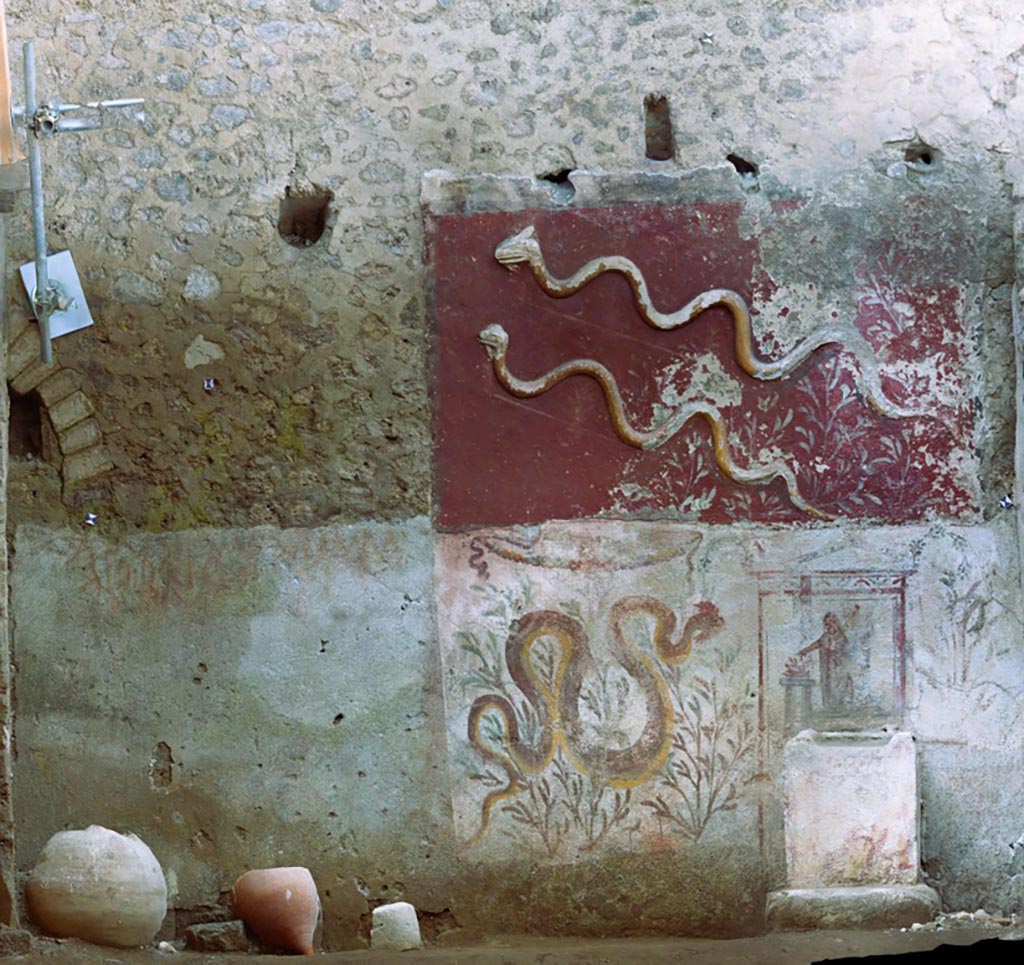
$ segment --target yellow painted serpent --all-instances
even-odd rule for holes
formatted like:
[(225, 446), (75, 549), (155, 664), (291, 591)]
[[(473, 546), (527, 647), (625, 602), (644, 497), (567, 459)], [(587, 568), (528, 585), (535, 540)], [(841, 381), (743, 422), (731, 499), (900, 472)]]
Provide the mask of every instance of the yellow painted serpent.
[[(492, 810), (499, 802), (513, 797), (525, 788), (524, 777), (544, 771), (561, 747), (572, 767), (613, 787), (634, 787), (650, 779), (668, 757), (674, 726), (674, 711), (666, 683), (651, 660), (637, 651), (623, 634), (622, 621), (631, 613), (645, 613), (654, 617), (653, 645), (656, 656), (665, 663), (676, 664), (686, 659), (693, 647), (725, 626), (716, 606), (708, 602), (697, 603), (697, 612), (688, 619), (678, 642), (672, 639), (677, 624), (674, 612), (661, 601), (647, 596), (629, 596), (614, 603), (608, 620), (612, 631), (611, 653), (622, 668), (636, 681), (643, 695), (646, 716), (642, 732), (633, 743), (623, 749), (596, 747), (585, 742), (579, 708), (585, 676), (594, 667), (585, 629), (578, 620), (554, 610), (531, 611), (512, 624), (505, 648), (505, 660), (511, 677), (534, 712), (538, 723), (535, 742), (531, 745), (521, 738), (514, 706), (506, 697), (494, 694), (481, 695), (472, 703), (468, 721), (468, 739), (481, 757), (505, 770), (508, 784), (489, 793), (483, 802), (480, 828), (469, 842), (477, 841), (488, 827)], [(554, 637), (559, 649), (552, 679), (549, 683), (536, 679), (530, 649), (543, 637)], [(504, 733), (500, 750), (485, 741), (481, 733), (482, 720), (487, 713), (496, 714), (503, 722)]]

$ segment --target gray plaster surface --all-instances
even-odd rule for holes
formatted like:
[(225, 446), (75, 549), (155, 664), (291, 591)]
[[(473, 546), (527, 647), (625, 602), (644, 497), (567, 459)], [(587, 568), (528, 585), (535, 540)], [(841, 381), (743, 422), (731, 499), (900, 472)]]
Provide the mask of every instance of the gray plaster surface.
[(14, 607), (26, 617), (15, 638), (22, 700), (16, 735), (21, 750), (17, 807), (22, 867), (28, 870), (52, 831), (96, 823), (139, 834), (155, 852), (169, 880), (172, 908), (213, 903), (248, 868), (306, 864), (319, 881), (329, 921), (340, 899), (366, 909), (353, 881), (365, 879), (401, 889), (394, 868), (425, 883), (444, 837), (442, 788), (431, 729), (431, 678), (430, 543), (425, 520), (399, 525), (372, 524), (285, 533), (268, 529), (136, 537), (113, 546), (94, 531), (73, 533), (21, 528), (16, 551), (24, 564), (13, 582)]

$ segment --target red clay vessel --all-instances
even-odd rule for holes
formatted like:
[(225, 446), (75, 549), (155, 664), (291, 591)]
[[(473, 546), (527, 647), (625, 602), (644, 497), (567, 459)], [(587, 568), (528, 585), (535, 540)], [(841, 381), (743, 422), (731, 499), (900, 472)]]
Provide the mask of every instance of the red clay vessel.
[(320, 903), (316, 885), (309, 870), (303, 867), (279, 867), (252, 870), (238, 877), (231, 894), (232, 906), (236, 914), (260, 940), (270, 945), (308, 955), (313, 955), (313, 939), (320, 913)]

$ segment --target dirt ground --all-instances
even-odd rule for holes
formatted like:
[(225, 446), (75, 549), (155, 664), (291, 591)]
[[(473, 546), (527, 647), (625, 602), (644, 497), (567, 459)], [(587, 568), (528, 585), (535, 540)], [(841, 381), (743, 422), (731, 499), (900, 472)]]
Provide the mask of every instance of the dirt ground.
[[(431, 947), (420, 951), (390, 953), (365, 950), (318, 954), (315, 960), (332, 965), (347, 963), (453, 963), (460, 965), (631, 965), (635, 963), (684, 963), (696, 965), (789, 965), (854, 958), (861, 959), (908, 955), (907, 962), (957, 961), (977, 963), (1021, 961), (1024, 953), (1024, 927), (1004, 928), (970, 926), (931, 931), (910, 931), (777, 933), (737, 940), (684, 939), (627, 939), (605, 940), (506, 938), (472, 946)], [(192, 965), (263, 965), (282, 961), (282, 956), (182, 952), (171, 954), (153, 948), (128, 950), (101, 948), (72, 940), (52, 941), (39, 942), (32, 953), (5, 960), (21, 962), (43, 962), (47, 965), (153, 965), (158, 962)]]

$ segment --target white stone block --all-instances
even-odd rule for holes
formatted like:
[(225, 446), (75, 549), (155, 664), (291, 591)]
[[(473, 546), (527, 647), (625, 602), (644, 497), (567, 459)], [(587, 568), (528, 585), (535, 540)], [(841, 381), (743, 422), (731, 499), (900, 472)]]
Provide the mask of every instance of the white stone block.
[(372, 914), (371, 945), (372, 950), (387, 950), (400, 951), (417, 949), (422, 946), (418, 922), (414, 906), (406, 902), (396, 902), (376, 907)]
[(820, 888), (868, 885), (913, 885), (919, 881), (918, 818), (918, 796), (915, 747), (910, 733), (822, 733), (806, 730), (787, 743), (784, 756), (785, 820), (788, 884), (790, 888)]

